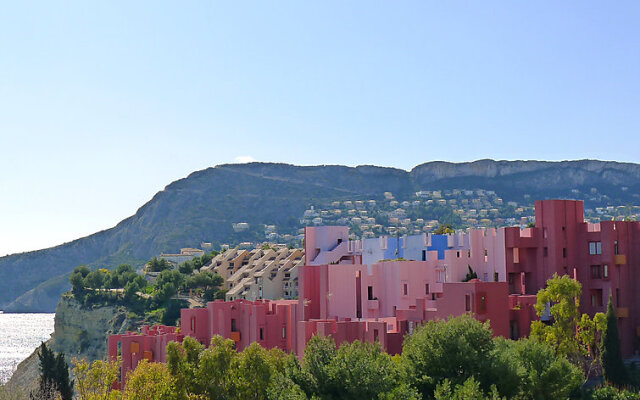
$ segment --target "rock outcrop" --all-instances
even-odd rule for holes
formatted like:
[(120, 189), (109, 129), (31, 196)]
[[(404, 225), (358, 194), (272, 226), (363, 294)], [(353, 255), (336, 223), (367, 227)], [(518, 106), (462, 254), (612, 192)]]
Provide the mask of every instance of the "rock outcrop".
[[(107, 346), (108, 336), (136, 329), (137, 320), (132, 320), (128, 317), (126, 308), (120, 307), (110, 307), (84, 308), (68, 294), (61, 297), (56, 309), (54, 334), (47, 342), (48, 346), (58, 353), (63, 352), (66, 356), (67, 361), (71, 363), (72, 357), (84, 358), (90, 361), (105, 358), (108, 350)], [(35, 388), (39, 374), (39, 362), (36, 350), (26, 359), (19, 364), (7, 385), (15, 387), (27, 392)]]

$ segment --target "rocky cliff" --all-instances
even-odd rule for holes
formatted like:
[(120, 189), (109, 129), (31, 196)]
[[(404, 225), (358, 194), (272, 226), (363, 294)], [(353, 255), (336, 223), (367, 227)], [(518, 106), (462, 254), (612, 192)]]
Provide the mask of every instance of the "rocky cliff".
[[(61, 297), (56, 308), (54, 331), (52, 338), (46, 343), (56, 352), (64, 352), (69, 363), (73, 357), (84, 358), (90, 361), (107, 357), (107, 343), (109, 335), (123, 333), (129, 330), (137, 329), (137, 320), (130, 320), (124, 308), (111, 307), (83, 308), (69, 294)], [(19, 364), (7, 385), (17, 387), (26, 392), (34, 388), (39, 372), (39, 362), (36, 351)]]

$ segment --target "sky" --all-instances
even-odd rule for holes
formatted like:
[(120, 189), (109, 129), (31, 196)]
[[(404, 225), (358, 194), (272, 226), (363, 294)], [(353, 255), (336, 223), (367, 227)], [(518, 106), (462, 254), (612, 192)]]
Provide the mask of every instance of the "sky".
[(197, 170), (225, 163), (256, 161), (298, 164), (382, 165), (407, 169), (431, 160), (468, 161), (485, 158), (558, 160), (591, 158), (640, 163), (640, 1), (437, 2), (433, 1), (214, 2), (210, 1), (170, 2), (156, 1), (2, 2), (0, 8), (0, 256), (59, 244), (111, 227), (130, 215), (171, 182)]

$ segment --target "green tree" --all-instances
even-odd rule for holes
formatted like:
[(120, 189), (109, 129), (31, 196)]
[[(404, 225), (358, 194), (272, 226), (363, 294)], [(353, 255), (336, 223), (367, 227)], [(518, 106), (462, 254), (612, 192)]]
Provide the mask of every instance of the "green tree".
[(194, 266), (191, 261), (186, 261), (181, 264), (180, 264), (178, 268), (179, 272), (186, 275), (191, 274), (194, 270)]
[(399, 374), (398, 369), (391, 356), (384, 352), (379, 343), (374, 344), (357, 341), (350, 343), (342, 343), (329, 365), (329, 377), (338, 399), (364, 400), (375, 399), (381, 394), (391, 392), (398, 383)]
[(241, 400), (266, 400), (268, 387), (272, 378), (277, 372), (274, 358), (279, 357), (284, 358), (284, 353), (276, 349), (271, 353), (255, 342), (253, 342), (232, 360), (231, 371), (233, 382), (234, 399)]
[(610, 386), (605, 386), (595, 390), (591, 395), (591, 400), (640, 400), (640, 394), (636, 393), (626, 390), (618, 389), (614, 387)]
[(435, 400), (500, 400), (500, 397), (495, 386), (491, 386), (490, 395), (486, 395), (484, 391), (481, 389), (480, 384), (474, 377), (470, 377), (463, 383), (452, 388), (451, 382), (447, 379), (446, 379), (436, 387), (434, 394)]
[(165, 259), (158, 259), (157, 257), (153, 257), (147, 264), (147, 270), (150, 272), (161, 272), (163, 271), (171, 268), (171, 264)]
[(601, 340), (601, 360), (604, 377), (607, 383), (616, 386), (623, 386), (628, 384), (630, 380), (628, 371), (624, 364), (620, 347), (620, 343), (618, 331), (618, 319), (612, 302), (612, 298), (610, 295), (608, 303), (606, 317), (606, 328), (603, 333)]
[(85, 277), (92, 271), (85, 265), (82, 265), (75, 267), (70, 277), (70, 282), (72, 286), (72, 292), (76, 297), (81, 298), (84, 294), (85, 290), (84, 281)]
[(167, 365), (163, 363), (150, 363), (146, 360), (142, 360), (134, 370), (129, 375), (123, 393), (123, 400), (172, 400), (177, 399), (175, 380), (171, 374)]
[(412, 335), (407, 337), (404, 343), (401, 363), (407, 381), (421, 393), (424, 398), (431, 398), (438, 384), (446, 379), (450, 379), (452, 386), (463, 384), (468, 378), (473, 377), (482, 385), (484, 389), (489, 389), (490, 384), (491, 354), (494, 347), (491, 330), (488, 323), (481, 323), (470, 316), (464, 315), (445, 321), (441, 320), (428, 322), (414, 331)]
[(196, 375), (200, 366), (200, 357), (205, 347), (192, 337), (185, 337), (182, 344), (175, 342), (170, 342), (167, 346), (167, 364), (170, 371), (175, 380), (177, 392), (182, 399), (189, 394), (202, 394), (203, 390), (202, 385), (196, 380)]
[(225, 339), (220, 336), (214, 336), (209, 347), (201, 354), (199, 367), (195, 375), (198, 383), (203, 389), (203, 393), (207, 395), (209, 399), (215, 400), (228, 399), (233, 391), (231, 368), (237, 355), (234, 342), (229, 339)]
[(106, 274), (102, 269), (98, 269), (93, 271), (87, 275), (84, 279), (84, 286), (88, 288), (98, 289), (103, 288), (104, 282), (105, 282)]
[(539, 290), (535, 307), (538, 317), (549, 317), (552, 324), (546, 324), (541, 321), (533, 321), (531, 325), (531, 337), (536, 340), (547, 343), (553, 347), (558, 354), (568, 357), (570, 361), (580, 365), (588, 374), (598, 360), (597, 353), (598, 345), (597, 340), (598, 332), (602, 330), (603, 313), (597, 313), (592, 320), (587, 314), (580, 314), (579, 308), (582, 285), (567, 275), (559, 276), (555, 273), (554, 276), (546, 282), (546, 288)]
[(304, 354), (302, 365), (302, 370), (303, 374), (300, 378), (298, 383), (300, 384), (308, 395), (316, 394), (321, 398), (332, 398), (335, 391), (331, 377), (331, 372), (329, 366), (335, 357), (337, 352), (335, 343), (332, 338), (319, 335), (314, 335), (307, 343)]
[(224, 282), (223, 278), (219, 275), (208, 271), (203, 271), (187, 278), (186, 282), (186, 286), (193, 289), (198, 288), (204, 289), (204, 297), (207, 302), (213, 300), (218, 289)]
[(73, 369), (73, 373), (76, 379), (77, 400), (116, 400), (121, 398), (121, 393), (116, 390), (112, 390), (112, 385), (118, 378), (120, 370), (120, 363), (117, 361), (109, 361), (97, 360), (90, 364), (85, 359), (72, 359)]
[[(583, 380), (582, 370), (572, 364), (563, 356), (557, 355), (552, 347), (548, 344), (531, 339), (523, 339), (515, 341), (498, 338), (494, 339), (495, 345), (494, 358), (499, 357), (508, 362), (497, 363), (497, 365), (508, 366), (507, 370), (500, 368), (496, 368), (496, 362), (492, 366), (492, 372), (495, 376), (496, 387), (510, 385), (510, 389), (499, 391), (510, 398), (538, 400), (549, 399), (568, 399), (570, 394), (578, 390)], [(505, 376), (512, 376), (508, 379), (511, 383), (505, 381)], [(513, 386), (514, 382), (518, 386), (514, 389)], [(516, 381), (512, 380), (515, 375)]]
[(440, 224), (433, 232), (433, 234), (439, 235), (450, 234), (455, 233), (455, 230), (454, 230), (452, 225), (448, 224)]
[(31, 396), (43, 399), (54, 399), (56, 391), (62, 400), (71, 400), (73, 395), (73, 388), (74, 384), (69, 377), (69, 370), (63, 353), (56, 354), (43, 342), (39, 349), (38, 355), (40, 366), (39, 388), (36, 394)]

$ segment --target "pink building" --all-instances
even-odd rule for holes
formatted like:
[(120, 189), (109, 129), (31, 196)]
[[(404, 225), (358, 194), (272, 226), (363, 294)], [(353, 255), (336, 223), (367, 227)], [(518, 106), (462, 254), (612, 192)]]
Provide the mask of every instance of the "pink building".
[[(480, 321), (490, 321), (494, 334), (515, 339), (529, 334), (530, 323), (536, 316), (534, 307), (537, 292), (554, 273), (573, 275), (583, 284), (582, 310), (591, 314), (605, 310), (606, 300), (611, 293), (618, 311), (624, 355), (635, 352), (636, 332), (640, 332), (640, 310), (634, 305), (633, 288), (640, 277), (640, 222), (610, 222), (594, 225), (584, 223), (583, 203), (579, 201), (547, 200), (536, 203), (536, 227), (527, 229), (514, 228), (484, 229), (444, 236), (421, 235), (391, 239), (349, 240), (347, 227), (322, 226), (305, 228), (306, 265), (299, 268), (299, 300), (209, 302), (206, 308), (182, 310), (180, 335), (171, 327), (143, 328), (142, 334), (115, 335), (110, 338), (109, 353), (114, 358), (120, 349), (123, 358), (122, 377), (143, 358), (165, 362), (166, 354), (164, 348), (170, 340), (181, 341), (184, 336), (190, 336), (207, 345), (215, 334), (233, 339), (240, 350), (255, 341), (268, 348), (276, 347), (302, 356), (307, 342), (315, 334), (330, 335), (339, 343), (357, 340), (380, 343), (387, 352), (394, 354), (401, 352), (404, 337), (425, 321), (470, 313)], [(462, 283), (470, 265), (480, 278)], [(391, 254), (415, 259), (410, 261), (388, 260)]]
[[(635, 294), (635, 285), (640, 282), (640, 221), (603, 221), (596, 224), (584, 223), (584, 206), (582, 201), (562, 200), (536, 201), (536, 227), (521, 231), (517, 228), (504, 228), (505, 232), (508, 281), (510, 292), (516, 297), (530, 303), (526, 298), (534, 295), (554, 273), (561, 275), (569, 274), (582, 283), (581, 311), (592, 315), (598, 312), (605, 312), (610, 295), (617, 310), (623, 355), (628, 356), (638, 352), (638, 338), (640, 334), (640, 313)], [(522, 317), (519, 324), (512, 318), (512, 330), (519, 330), (519, 336), (528, 334), (527, 317)]]
[(166, 348), (168, 343), (172, 341), (182, 342), (184, 335), (177, 333), (177, 327), (169, 327), (162, 325), (158, 325), (153, 327), (143, 326), (141, 333), (133, 332), (129, 332), (119, 335), (110, 335), (108, 343), (108, 349), (110, 358), (115, 359), (119, 354), (122, 358), (122, 365), (121, 370), (122, 382), (124, 383), (127, 373), (136, 368), (138, 364), (142, 359), (146, 359), (150, 361), (166, 361)]

